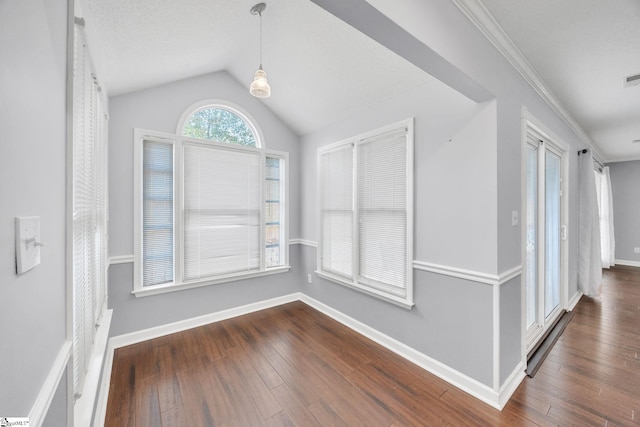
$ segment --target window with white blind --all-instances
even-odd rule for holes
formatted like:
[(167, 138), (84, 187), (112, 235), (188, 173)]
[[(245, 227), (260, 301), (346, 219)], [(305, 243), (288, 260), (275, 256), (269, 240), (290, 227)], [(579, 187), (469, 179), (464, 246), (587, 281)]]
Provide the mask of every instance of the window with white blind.
[(73, 346), (74, 392), (77, 397), (81, 395), (91, 356), (96, 331), (101, 320), (101, 316), (106, 308), (107, 228), (107, 121), (104, 95), (99, 88), (89, 53), (83, 27), (77, 23), (74, 28), (73, 100), (72, 179), (71, 201), (72, 205), (72, 237), (71, 241), (73, 308)]
[(136, 235), (135, 294), (140, 296), (288, 271), (286, 185), (287, 154), (238, 144), (203, 140), (190, 137), (136, 129), (135, 134), (136, 155), (135, 212)]
[(413, 157), (413, 120), (409, 120), (318, 149), (319, 174), (318, 185), (319, 222), (318, 255), (318, 275), (408, 308), (413, 307), (412, 267)]

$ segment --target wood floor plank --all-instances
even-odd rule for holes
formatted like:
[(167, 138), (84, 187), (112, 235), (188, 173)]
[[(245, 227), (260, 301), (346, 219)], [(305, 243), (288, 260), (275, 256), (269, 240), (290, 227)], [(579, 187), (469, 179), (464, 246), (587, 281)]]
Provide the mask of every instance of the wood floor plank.
[(161, 416), (159, 406), (158, 393), (156, 379), (153, 375), (152, 377), (146, 377), (138, 383), (139, 391), (136, 395), (135, 416), (135, 427), (156, 427), (161, 425)]
[(348, 427), (348, 425), (335, 411), (331, 406), (322, 400), (321, 400), (313, 404), (308, 407), (309, 410), (322, 426)]
[(272, 390), (276, 398), (284, 409), (287, 418), (296, 426), (322, 426), (309, 410), (305, 402), (300, 397), (300, 395), (297, 391), (290, 389), (286, 382)]
[(575, 308), (575, 315), (534, 378), (526, 378), (501, 412), (494, 409), (332, 319), (300, 302), (290, 303), (115, 350), (105, 422), (106, 426), (292, 426), (499, 426), (640, 425), (640, 268), (616, 267), (604, 272), (605, 284), (601, 298), (583, 298)]

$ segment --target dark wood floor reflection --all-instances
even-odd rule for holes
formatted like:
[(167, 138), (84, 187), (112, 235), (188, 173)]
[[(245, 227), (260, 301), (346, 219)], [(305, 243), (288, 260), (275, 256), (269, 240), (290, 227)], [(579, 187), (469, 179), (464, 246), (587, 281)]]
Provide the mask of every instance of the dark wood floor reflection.
[(605, 273), (606, 284), (601, 299), (583, 298), (576, 308), (576, 314), (534, 379), (526, 378), (502, 412), (497, 411), (302, 303), (293, 303), (118, 349), (114, 358), (106, 420), (106, 426), (398, 426), (483, 425), (487, 426), (560, 425), (640, 425), (640, 268), (617, 267)]

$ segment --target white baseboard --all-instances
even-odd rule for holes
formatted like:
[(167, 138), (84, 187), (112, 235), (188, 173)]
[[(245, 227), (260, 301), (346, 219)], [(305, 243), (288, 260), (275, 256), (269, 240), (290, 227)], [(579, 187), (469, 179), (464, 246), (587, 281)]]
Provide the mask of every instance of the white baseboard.
[(118, 348), (215, 322), (296, 301), (301, 301), (357, 332), (374, 341), (420, 367), (444, 380), (474, 397), (499, 410), (503, 408), (524, 377), (524, 365), (519, 364), (498, 392), (474, 379), (392, 338), (369, 326), (346, 315), (302, 293), (294, 293), (285, 296), (201, 316), (113, 337), (109, 341), (104, 366), (94, 426), (100, 427), (104, 425), (114, 351)]
[(67, 339), (63, 344), (43, 384), (29, 413), (29, 425), (32, 427), (40, 427), (44, 421), (63, 374), (71, 356), (72, 342)]
[(102, 375), (102, 381), (98, 398), (94, 427), (103, 427), (106, 413), (114, 351), (118, 348), (175, 333), (238, 316), (300, 300), (300, 293), (294, 293), (288, 295), (217, 312), (151, 328), (113, 337), (109, 339), (106, 357)]
[(90, 426), (92, 421), (94, 406), (100, 391), (100, 375), (104, 370), (105, 359), (107, 355), (109, 331), (114, 310), (110, 309), (104, 311), (97, 331), (94, 340), (94, 344), (88, 368), (83, 387), (82, 394), (76, 401), (74, 405), (74, 424), (78, 426)]
[(638, 261), (624, 260), (620, 260), (616, 259), (615, 261), (616, 265), (622, 265), (627, 266), (640, 267), (640, 262)]
[[(469, 394), (497, 409), (501, 410), (504, 405), (501, 401), (507, 401), (510, 396), (511, 388), (515, 389), (524, 376), (524, 369), (521, 370), (523, 376), (518, 379), (517, 370), (510, 378), (510, 382), (504, 383), (510, 387), (503, 387), (499, 393), (490, 387), (477, 381), (434, 359), (380, 332), (375, 329), (344, 314), (306, 295), (301, 294), (301, 301), (390, 350)], [(506, 398), (501, 396), (505, 393)]]
[(102, 381), (101, 379), (98, 395), (98, 400), (96, 404), (96, 408), (93, 427), (103, 427), (106, 416), (107, 402), (110, 386), (110, 382), (113, 362), (113, 358), (115, 349), (110, 338), (108, 342), (102, 373)]
[(180, 321), (167, 324), (113, 337), (109, 340), (114, 349), (167, 335), (235, 317), (299, 300), (299, 293), (294, 293), (288, 295), (245, 305)]
[(584, 294), (580, 291), (578, 291), (569, 302), (568, 311), (573, 311), (576, 306), (580, 300), (583, 295)]
[(521, 361), (512, 372), (510, 375), (500, 388), (498, 399), (498, 409), (502, 410), (525, 377), (526, 375), (526, 364)]

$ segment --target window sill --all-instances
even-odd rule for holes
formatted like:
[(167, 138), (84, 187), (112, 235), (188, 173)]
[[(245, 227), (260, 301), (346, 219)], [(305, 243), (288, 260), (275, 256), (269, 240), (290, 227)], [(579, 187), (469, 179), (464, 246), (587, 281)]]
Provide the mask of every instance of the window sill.
[(143, 288), (133, 289), (132, 294), (137, 298), (173, 292), (230, 282), (266, 276), (287, 272), (292, 268), (289, 266), (280, 266), (257, 272), (236, 274), (214, 279), (205, 280), (196, 282), (176, 283), (167, 284), (143, 287)]
[(414, 307), (415, 303), (406, 299), (382, 292), (374, 288), (371, 288), (329, 273), (324, 272), (317, 270), (316, 274), (320, 277), (325, 279), (356, 290), (382, 300), (388, 302), (392, 303), (405, 309), (410, 310)]

